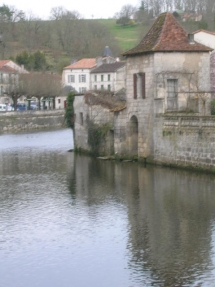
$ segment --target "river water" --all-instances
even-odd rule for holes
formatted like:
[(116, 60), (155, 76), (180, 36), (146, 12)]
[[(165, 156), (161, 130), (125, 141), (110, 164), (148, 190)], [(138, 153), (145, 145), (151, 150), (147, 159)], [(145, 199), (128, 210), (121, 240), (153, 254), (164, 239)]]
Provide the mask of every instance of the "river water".
[(66, 151), (73, 147), (73, 136), (70, 129), (45, 132), (25, 133), (10, 135), (0, 135), (0, 287), (7, 287), (125, 287), (156, 286), (160, 287), (177, 286), (215, 286), (215, 177), (211, 175), (143, 165), (137, 163), (104, 161), (85, 156), (75, 155)]

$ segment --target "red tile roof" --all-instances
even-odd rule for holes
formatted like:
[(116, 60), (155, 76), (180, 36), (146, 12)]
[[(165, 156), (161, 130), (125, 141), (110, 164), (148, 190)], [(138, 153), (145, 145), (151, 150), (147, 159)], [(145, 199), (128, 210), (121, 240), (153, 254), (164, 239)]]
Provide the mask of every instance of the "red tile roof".
[(123, 53), (124, 56), (131, 56), (139, 54), (154, 52), (195, 52), (193, 51), (200, 52), (207, 52), (212, 51), (212, 49), (201, 44), (195, 42), (191, 44), (188, 40), (188, 36), (187, 32), (183, 29), (171, 13), (166, 12), (159, 15), (158, 17), (147, 34), (137, 46)]
[(0, 60), (0, 68), (1, 68), (9, 62), (11, 61), (9, 60)]
[(0, 60), (0, 71), (3, 72), (12, 73), (17, 72), (15, 69), (7, 65), (10, 61), (11, 60)]
[(63, 69), (90, 69), (96, 66), (96, 59), (94, 58), (84, 58), (86, 59), (82, 59), (77, 62), (66, 67)]

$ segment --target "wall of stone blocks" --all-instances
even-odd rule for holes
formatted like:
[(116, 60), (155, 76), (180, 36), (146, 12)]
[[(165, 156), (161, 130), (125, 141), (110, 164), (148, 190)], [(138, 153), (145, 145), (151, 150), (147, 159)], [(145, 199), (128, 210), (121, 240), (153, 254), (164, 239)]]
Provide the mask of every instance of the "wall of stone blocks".
[(74, 143), (76, 147), (88, 151), (92, 151), (88, 143), (88, 122), (91, 120), (95, 124), (102, 126), (106, 124), (110, 124), (110, 129), (106, 135), (103, 139), (101, 143), (100, 149), (98, 152), (103, 155), (106, 154), (114, 154), (114, 146), (113, 131), (110, 130), (113, 128), (114, 114), (110, 110), (99, 105), (92, 105), (92, 106), (85, 104), (85, 100), (84, 95), (76, 95), (74, 102), (75, 119), (74, 134)]
[(11, 112), (1, 112), (0, 115), (0, 133), (14, 132), (23, 131), (27, 130), (26, 131), (39, 129), (54, 128), (58, 128), (65, 126), (65, 111), (63, 110), (49, 110), (47, 111), (25, 111), (21, 112), (17, 111)]
[(153, 159), (156, 163), (168, 165), (194, 167), (194, 168), (213, 169), (215, 166), (215, 117), (211, 116), (196, 116), (162, 115), (155, 118), (155, 126), (153, 135), (154, 139), (154, 157)]

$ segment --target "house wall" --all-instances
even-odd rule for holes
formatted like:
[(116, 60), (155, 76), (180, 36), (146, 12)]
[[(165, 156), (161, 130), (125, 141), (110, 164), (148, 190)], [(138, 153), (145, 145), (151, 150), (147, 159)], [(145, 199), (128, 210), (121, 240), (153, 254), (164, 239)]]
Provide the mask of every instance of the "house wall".
[[(62, 81), (64, 86), (71, 86), (78, 92), (83, 92), (79, 89), (84, 89), (89, 90), (90, 88), (90, 69), (64, 69), (62, 75)], [(79, 82), (79, 75), (82, 75), (80, 74), (86, 75), (86, 82)], [(69, 82), (67, 77), (71, 75), (74, 75), (75, 79), (75, 82), (73, 83)]]
[[(110, 90), (114, 91), (115, 89), (116, 74), (114, 73), (93, 73), (90, 75), (91, 81), (91, 85), (90, 85), (92, 90), (96, 90), (96, 89), (100, 90), (102, 89), (108, 90), (108, 85), (110, 85)], [(110, 80), (108, 80), (108, 75), (110, 75)], [(103, 79), (102, 81), (102, 77), (103, 75)], [(95, 78), (96, 76), (96, 80)], [(103, 88), (102, 87), (103, 85)]]
[[(95, 90), (95, 85), (98, 90), (102, 89), (102, 85), (105, 90), (108, 90), (108, 85), (110, 85), (111, 92), (112, 91), (117, 91), (125, 87), (125, 67), (123, 67), (114, 72), (110, 73), (92, 73), (91, 76), (91, 89)], [(108, 79), (108, 75), (110, 75), (110, 82)], [(102, 82), (101, 77), (103, 74), (103, 80)], [(96, 75), (96, 79), (95, 81), (95, 77)]]
[(126, 84), (126, 74), (125, 72), (126, 68), (125, 66), (121, 68), (116, 71), (116, 80), (114, 85), (115, 87), (114, 91), (117, 91), (123, 88), (125, 88)]
[[(132, 149), (134, 133), (132, 131), (132, 119), (137, 120), (138, 130), (138, 136), (137, 141), (138, 149), (136, 153), (139, 157), (146, 157), (152, 154), (153, 144), (151, 132), (153, 128), (153, 108), (154, 100), (153, 102), (154, 94), (154, 55), (152, 54), (143, 57), (139, 56), (127, 58), (126, 65), (126, 92), (127, 102), (126, 104), (127, 108), (120, 112), (115, 112), (114, 133), (115, 142), (114, 146), (116, 154), (121, 156), (125, 156), (129, 155), (132, 156), (136, 154)], [(146, 97), (147, 98), (143, 99), (140, 94), (134, 100), (133, 79), (133, 74), (139, 73), (144, 72), (146, 77), (145, 84)]]
[[(75, 119), (74, 134), (74, 143), (76, 148), (80, 148), (86, 151), (92, 151), (88, 143), (88, 126), (89, 120), (92, 120), (94, 124), (99, 124), (97, 125), (102, 126), (108, 124), (113, 127), (114, 115), (109, 109), (104, 108), (99, 105), (90, 106), (85, 104), (84, 95), (76, 95), (74, 102)], [(114, 144), (113, 133), (110, 128), (106, 135), (103, 139), (101, 143), (100, 148), (98, 152), (102, 155), (108, 155), (113, 154)]]
[(215, 51), (214, 50), (211, 54), (210, 59), (210, 69), (211, 73), (210, 76), (211, 84), (210, 88), (212, 92), (213, 90), (214, 94), (212, 94), (212, 98), (215, 99)]
[[(210, 111), (207, 109), (201, 109), (201, 106), (199, 106), (197, 97), (206, 97), (208, 103), (210, 100), (210, 94), (199, 95), (195, 92), (200, 91), (210, 91), (210, 57), (209, 53), (190, 53), (155, 53), (155, 66), (154, 70), (155, 76), (155, 83), (156, 89), (155, 94), (155, 98), (164, 98), (163, 113), (168, 109), (167, 97), (168, 99), (167, 84), (167, 79), (178, 79), (178, 111), (190, 110), (194, 109), (196, 113), (197, 112), (207, 113)], [(194, 103), (196, 98), (196, 108), (193, 108), (193, 101)]]
[(64, 109), (66, 105), (66, 101), (67, 97), (65, 96), (58, 96), (60, 97), (55, 97), (55, 109)]

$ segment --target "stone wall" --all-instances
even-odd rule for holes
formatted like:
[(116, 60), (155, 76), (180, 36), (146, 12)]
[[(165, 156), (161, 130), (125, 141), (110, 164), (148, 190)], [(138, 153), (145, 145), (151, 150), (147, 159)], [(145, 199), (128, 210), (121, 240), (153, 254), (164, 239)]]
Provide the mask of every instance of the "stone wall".
[(94, 105), (90, 106), (85, 103), (84, 95), (76, 95), (74, 102), (75, 120), (74, 135), (75, 133), (74, 140), (75, 147), (87, 151), (92, 151), (88, 143), (88, 126), (90, 122), (101, 127), (107, 124), (110, 128), (106, 131), (104, 136), (102, 138), (98, 152), (101, 155), (112, 155), (114, 152), (114, 142), (113, 129), (114, 113), (110, 111), (110, 110), (99, 105)]
[(206, 116), (184, 115), (171, 114), (171, 115), (165, 114), (167, 115), (158, 115), (155, 119), (155, 125), (153, 133), (154, 141), (154, 153), (153, 158), (154, 162), (161, 164), (179, 166), (208, 169), (213, 169), (215, 166), (215, 116)]
[(5, 112), (1, 112), (0, 115), (0, 133), (9, 132), (14, 132), (28, 130), (32, 130), (39, 129), (60, 127), (64, 126), (65, 122), (64, 116), (65, 112), (64, 110), (48, 110), (46, 111), (35, 111)]

